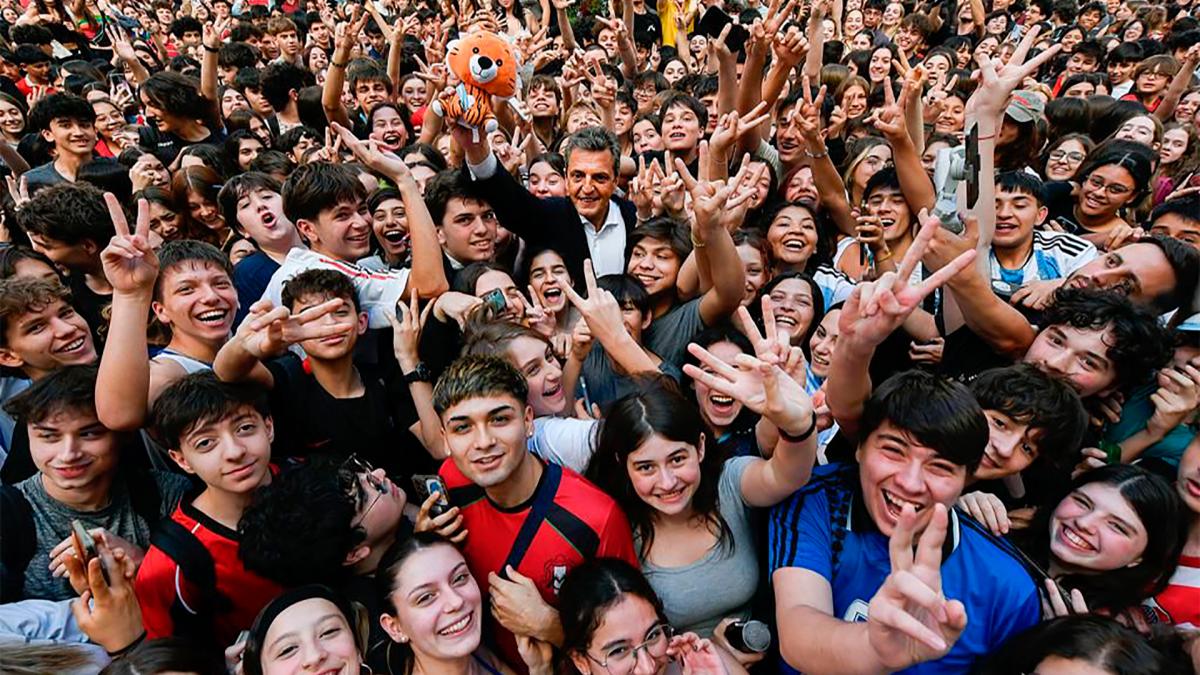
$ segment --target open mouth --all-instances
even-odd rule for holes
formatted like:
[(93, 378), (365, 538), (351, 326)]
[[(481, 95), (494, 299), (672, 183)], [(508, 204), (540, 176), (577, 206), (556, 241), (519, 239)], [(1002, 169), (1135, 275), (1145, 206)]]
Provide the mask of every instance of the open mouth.
[(438, 631), (439, 635), (445, 637), (455, 637), (464, 633), (473, 623), (474, 612), (471, 612), (456, 622)]
[(802, 239), (785, 239), (782, 243), (785, 250), (794, 253), (804, 253), (809, 247), (807, 241)]
[(503, 454), (497, 454), (495, 455), (490, 455), (475, 459), (472, 463), (478, 470), (486, 471), (498, 468), (503, 459)]
[(649, 288), (658, 282), (659, 278), (660, 277), (635, 273), (633, 276), (641, 282), (644, 287)]
[(828, 357), (822, 356), (818, 356), (815, 352), (812, 356), (812, 364), (815, 366), (819, 366), (823, 369), (828, 369), (831, 365), (831, 361)]
[(563, 393), (563, 388), (560, 381), (543, 390), (543, 397), (547, 399), (553, 399), (561, 397)]
[(679, 501), (685, 493), (686, 487), (682, 487), (668, 492), (659, 493), (656, 495), (657, 499), (663, 502), (670, 503)]
[(881, 491), (885, 507), (890, 515), (896, 520), (899, 520), (905, 506), (909, 506), (913, 509), (915, 513), (919, 513), (927, 506), (916, 502), (903, 499), (885, 489)]
[(775, 322), (777, 327), (781, 327), (790, 331), (796, 328), (798, 324), (797, 318), (787, 313), (780, 313), (778, 308), (776, 308)]
[(86, 336), (80, 336), (80, 337), (68, 343), (54, 352), (57, 354), (69, 354), (77, 352), (83, 349), (86, 341)]
[(230, 315), (230, 311), (226, 309), (216, 309), (206, 311), (196, 315), (196, 319), (203, 324), (211, 326), (219, 326), (224, 324)]
[(1196, 479), (1189, 479), (1185, 481), (1185, 491), (1191, 496), (1195, 498), (1200, 498), (1200, 480)]
[(1070, 548), (1085, 553), (1094, 553), (1097, 549), (1073, 528), (1067, 525), (1063, 525), (1060, 530), (1059, 539)]
[(381, 137), (385, 144), (395, 147), (401, 145), (403, 139), (400, 133), (394, 132), (390, 132)]
[(555, 286), (543, 288), (542, 293), (543, 299), (548, 303), (556, 303), (564, 297), (563, 291)]
[(389, 230), (382, 233), (382, 238), (388, 243), (394, 246), (398, 246), (407, 245), (409, 238), (407, 233), (401, 230)]
[(270, 229), (278, 222), (276, 216), (270, 212), (265, 212), (260, 215), (260, 220), (264, 228)]
[(721, 415), (731, 415), (734, 409), (735, 399), (731, 397), (719, 394), (711, 394), (708, 399), (714, 413)]
[(686, 140), (687, 136), (686, 132), (680, 131), (674, 131), (668, 134), (667, 139), (673, 141), (682, 141)]

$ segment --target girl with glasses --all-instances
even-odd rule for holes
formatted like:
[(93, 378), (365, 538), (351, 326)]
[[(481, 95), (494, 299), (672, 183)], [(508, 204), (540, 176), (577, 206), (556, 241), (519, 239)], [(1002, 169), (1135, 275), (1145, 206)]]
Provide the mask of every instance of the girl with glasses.
[(565, 579), (560, 594), (560, 613), (564, 638), (563, 649), (577, 673), (588, 675), (737, 675), (746, 671), (712, 643), (691, 633), (674, 636), (659, 599), (643, 575), (623, 560), (599, 558), (576, 567)]

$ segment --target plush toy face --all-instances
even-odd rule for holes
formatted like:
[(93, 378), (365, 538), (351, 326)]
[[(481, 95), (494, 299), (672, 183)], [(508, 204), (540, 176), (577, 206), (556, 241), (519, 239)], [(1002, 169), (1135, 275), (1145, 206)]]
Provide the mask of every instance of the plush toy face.
[(516, 93), (518, 86), (517, 59), (514, 51), (508, 42), (494, 34), (486, 32), (477, 32), (449, 43), (446, 58), (448, 67), (464, 82), (478, 87), (495, 96), (510, 97)]

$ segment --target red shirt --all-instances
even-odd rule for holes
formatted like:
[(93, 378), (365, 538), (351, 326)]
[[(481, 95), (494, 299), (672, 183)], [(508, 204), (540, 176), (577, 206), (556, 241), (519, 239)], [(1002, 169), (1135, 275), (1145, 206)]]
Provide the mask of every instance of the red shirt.
[[(636, 567), (639, 563), (634, 550), (630, 527), (624, 514), (610, 497), (574, 471), (562, 467), (562, 477), (545, 520), (539, 527), (517, 569), (519, 573), (533, 580), (547, 603), (556, 607), (558, 590), (568, 571), (588, 559), (599, 557), (613, 557), (623, 559)], [(488, 573), (501, 571), (521, 527), (530, 511), (533, 499), (512, 509), (501, 508), (492, 502), (458, 470), (453, 461), (448, 459), (443, 464), (439, 472), (450, 492), (451, 501), (462, 511), (463, 525), (469, 532), (463, 552), (472, 574), (485, 592), (489, 589)], [(522, 663), (512, 635), (498, 624), (493, 624), (497, 645), (507, 664), (518, 666)], [(544, 470), (539, 489), (549, 474)]]
[(1200, 630), (1200, 557), (1195, 556), (1181, 555), (1178, 564), (1166, 588), (1154, 598), (1147, 600), (1144, 604), (1152, 609), (1159, 622), (1170, 624), (1182, 629), (1191, 630)]
[[(238, 555), (238, 534), (205, 515), (193, 506), (190, 499), (185, 499), (172, 515), (172, 519), (194, 534), (213, 557), (217, 591), (232, 603), (231, 609), (215, 616), (214, 633), (219, 645), (231, 645), (241, 631), (249, 628), (260, 610), (284, 588), (245, 569)], [(148, 638), (152, 639), (172, 636), (175, 632), (171, 609), (177, 599), (186, 607), (197, 607), (199, 590), (185, 577), (177, 564), (156, 546), (150, 546), (137, 573), (135, 588)]]

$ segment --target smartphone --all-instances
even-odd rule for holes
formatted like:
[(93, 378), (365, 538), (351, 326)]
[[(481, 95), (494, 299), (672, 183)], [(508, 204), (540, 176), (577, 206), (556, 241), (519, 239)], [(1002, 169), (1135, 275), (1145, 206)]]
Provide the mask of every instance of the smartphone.
[(109, 569), (115, 562), (106, 548), (96, 542), (87, 529), (78, 519), (71, 521), (73, 543), (76, 551), (76, 555), (81, 559), (85, 572), (91, 559), (99, 557), (101, 561), (101, 571), (106, 585), (111, 583)]
[(974, 125), (967, 134), (966, 143), (965, 168), (966, 174), (965, 178), (967, 195), (966, 204), (968, 210), (974, 209), (979, 199), (979, 172), (980, 166), (978, 125)]
[(484, 304), (498, 314), (504, 312), (507, 307), (507, 301), (503, 292), (501, 289), (493, 289), (482, 296), (482, 300)]
[(432, 494), (439, 494), (439, 499), (433, 505), (430, 510), (431, 517), (437, 517), (449, 510), (450, 506), (447, 495), (448, 491), (442, 479), (437, 475), (413, 475), (412, 481), (419, 503), (423, 503)]
[[(719, 37), (726, 25), (734, 23), (732, 17), (717, 6), (710, 6), (703, 15), (696, 26), (695, 33), (707, 36), (710, 40)], [(726, 40), (726, 46), (733, 53), (744, 51), (744, 46), (749, 34), (745, 27), (734, 24)]]

